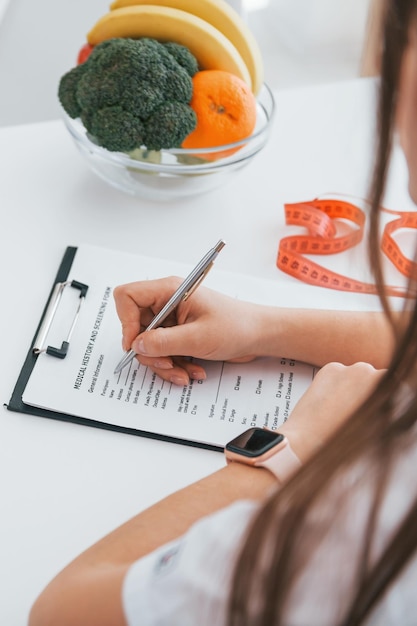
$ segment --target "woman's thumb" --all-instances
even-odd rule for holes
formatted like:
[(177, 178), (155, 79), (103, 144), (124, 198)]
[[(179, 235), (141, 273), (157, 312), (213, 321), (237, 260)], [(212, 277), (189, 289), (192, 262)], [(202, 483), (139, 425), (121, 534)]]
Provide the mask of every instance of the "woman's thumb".
[(136, 338), (131, 347), (136, 353), (152, 357), (180, 355), (185, 356), (198, 356), (194, 353), (197, 346), (193, 340), (194, 332), (193, 334), (192, 324), (183, 325), (168, 327), (162, 327), (144, 332)]

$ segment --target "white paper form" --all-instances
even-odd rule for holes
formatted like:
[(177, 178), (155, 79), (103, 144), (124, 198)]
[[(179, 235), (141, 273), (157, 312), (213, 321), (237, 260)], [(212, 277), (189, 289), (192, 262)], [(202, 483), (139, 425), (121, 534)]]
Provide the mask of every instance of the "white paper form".
[[(120, 323), (116, 314), (112, 293), (115, 285), (136, 280), (142, 280), (174, 274), (186, 276), (191, 268), (181, 264), (91, 247), (82, 247), (77, 250), (68, 279), (86, 283), (89, 288), (80, 316), (72, 336), (67, 357), (62, 360), (43, 353), (38, 358), (23, 395), (23, 401), (30, 405), (121, 427), (208, 445), (223, 447), (226, 442), (250, 426), (277, 428), (288, 418), (295, 404), (312, 380), (315, 371), (312, 366), (287, 359), (264, 358), (243, 364), (216, 362), (203, 362), (208, 378), (202, 382), (193, 381), (183, 388), (166, 382), (135, 360), (117, 375), (112, 372), (122, 356)], [(271, 304), (280, 302), (278, 290), (271, 282), (213, 270), (204, 283), (238, 298)], [(65, 292), (47, 343), (59, 346), (71, 321), (78, 296), (77, 289)]]

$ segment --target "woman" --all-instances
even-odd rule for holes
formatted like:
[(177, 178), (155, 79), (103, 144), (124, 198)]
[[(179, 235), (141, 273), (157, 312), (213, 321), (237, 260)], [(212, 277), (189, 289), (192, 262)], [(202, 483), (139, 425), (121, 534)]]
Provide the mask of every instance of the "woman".
[[(409, 195), (417, 202), (417, 0), (388, 0), (385, 22), (380, 109), (379, 147), (371, 198), (371, 260), (386, 312), (386, 323), (377, 315), (295, 313), (242, 303), (237, 317), (235, 302), (202, 288), (178, 309), (172, 326), (135, 336), (172, 293), (174, 279), (118, 287), (115, 293), (126, 349), (132, 345), (141, 360), (167, 379), (183, 384), (190, 376), (197, 379), (206, 376), (203, 368), (171, 355), (183, 353), (208, 359), (247, 359), (260, 354), (286, 354), (321, 364), (334, 360), (344, 362), (324, 365), (282, 429), (301, 467), (288, 478), (278, 471), (236, 462), (146, 510), (81, 555), (52, 581), (33, 606), (29, 626), (135, 625), (139, 624), (259, 626), (282, 624), (288, 626), (378, 624), (415, 624), (417, 568), (416, 425), (417, 302), (412, 298), (405, 313), (394, 318), (382, 293), (382, 276), (379, 263), (378, 213), (385, 182), (395, 120), (409, 168)], [(343, 338), (337, 334), (341, 318), (344, 324)], [(327, 337), (322, 343), (323, 326)]]

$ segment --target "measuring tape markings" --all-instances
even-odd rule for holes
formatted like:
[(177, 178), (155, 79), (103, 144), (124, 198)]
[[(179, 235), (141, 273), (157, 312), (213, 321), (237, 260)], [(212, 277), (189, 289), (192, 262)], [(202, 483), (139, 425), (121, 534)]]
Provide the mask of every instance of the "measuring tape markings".
[[(371, 294), (378, 294), (375, 285), (350, 278), (327, 269), (304, 256), (308, 254), (315, 255), (329, 255), (342, 252), (356, 246), (363, 238), (366, 216), (363, 210), (349, 202), (336, 199), (317, 199), (312, 201), (288, 204), (284, 204), (286, 225), (305, 227), (310, 234), (288, 236), (281, 239), (279, 246), (276, 264), (280, 270), (308, 284), (337, 290)], [(385, 226), (381, 242), (381, 249), (399, 271), (407, 277), (417, 274), (417, 265), (404, 256), (392, 236), (396, 231), (403, 228), (417, 229), (417, 212), (398, 212), (383, 208), (383, 212), (399, 216)], [(404, 288), (389, 286), (385, 289), (389, 296), (405, 297), (407, 294)], [(348, 221), (349, 233), (337, 237), (336, 220)]]
[[(417, 229), (417, 212), (398, 212), (399, 218), (388, 223), (385, 227), (381, 243), (381, 249), (392, 262), (399, 272), (409, 278), (416, 275), (417, 269), (417, 264), (406, 257), (402, 252), (397, 242), (393, 239), (393, 235), (396, 231), (404, 228)], [(384, 208), (385, 212), (393, 214), (394, 212)]]

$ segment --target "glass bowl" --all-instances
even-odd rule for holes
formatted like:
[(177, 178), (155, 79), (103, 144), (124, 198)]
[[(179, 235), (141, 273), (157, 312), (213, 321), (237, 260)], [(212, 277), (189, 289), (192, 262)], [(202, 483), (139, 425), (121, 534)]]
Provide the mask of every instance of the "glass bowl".
[(139, 148), (129, 154), (109, 151), (97, 145), (88, 134), (80, 119), (72, 119), (64, 113), (64, 122), (78, 148), (92, 171), (109, 184), (122, 191), (141, 198), (158, 201), (167, 201), (208, 192), (227, 182), (235, 172), (246, 166), (265, 145), (269, 137), (275, 110), (274, 96), (268, 86), (264, 84), (257, 98), (257, 121), (253, 134), (241, 141), (212, 148), (184, 149), (175, 149), (156, 151), (149, 151), (144, 148)]

